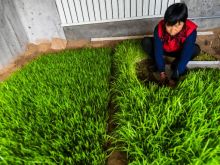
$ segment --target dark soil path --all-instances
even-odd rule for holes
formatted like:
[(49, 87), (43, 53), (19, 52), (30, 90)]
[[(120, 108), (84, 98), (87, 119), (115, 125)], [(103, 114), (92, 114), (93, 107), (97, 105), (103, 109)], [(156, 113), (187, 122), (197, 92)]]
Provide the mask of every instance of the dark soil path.
[[(112, 153), (108, 153), (109, 151), (107, 150), (111, 147), (113, 147), (113, 143), (112, 145), (111, 141), (108, 141), (106, 145), (104, 150), (107, 151), (108, 155), (109, 154), (108, 160), (107, 158), (106, 163), (108, 165), (126, 165), (128, 164), (127, 160), (127, 156), (125, 152), (119, 151), (113, 151)], [(114, 95), (111, 91), (110, 96), (111, 94), (108, 106), (108, 113), (109, 117), (107, 123), (107, 134), (110, 135), (112, 135), (111, 134), (117, 126), (117, 125), (114, 120), (114, 116), (117, 111), (117, 109), (115, 103), (113, 101)], [(115, 69), (112, 61), (111, 66), (111, 76), (109, 82), (109, 90), (113, 89), (112, 88), (111, 84), (113, 83), (115, 74)], [(114, 50), (112, 53), (114, 54)]]

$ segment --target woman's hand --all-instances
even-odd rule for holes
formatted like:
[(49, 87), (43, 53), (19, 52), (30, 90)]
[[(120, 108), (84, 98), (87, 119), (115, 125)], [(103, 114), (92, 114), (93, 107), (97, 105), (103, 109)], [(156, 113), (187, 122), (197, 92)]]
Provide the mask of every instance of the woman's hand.
[(167, 78), (167, 74), (164, 72), (160, 72), (160, 80), (163, 80)]
[(160, 72), (160, 83), (159, 81), (160, 85), (167, 85), (169, 82), (167, 75), (165, 72)]

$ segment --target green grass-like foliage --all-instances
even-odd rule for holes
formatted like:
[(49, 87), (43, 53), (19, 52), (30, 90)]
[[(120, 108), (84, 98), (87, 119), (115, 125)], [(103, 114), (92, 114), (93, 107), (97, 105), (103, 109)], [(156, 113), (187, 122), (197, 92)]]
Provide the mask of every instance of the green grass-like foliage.
[(186, 79), (179, 83), (176, 89), (171, 89), (167, 87), (160, 87), (156, 84), (150, 83), (146, 86), (139, 82), (135, 73), (135, 68), (136, 62), (143, 58), (143, 52), (139, 51), (141, 43), (137, 42), (128, 41), (121, 44), (116, 48), (116, 52), (114, 56), (115, 72), (115, 81), (113, 85), (114, 101), (118, 110), (114, 117), (114, 119), (118, 126), (112, 135), (112, 140), (115, 145), (111, 150), (121, 150), (127, 152), (129, 164), (156, 164), (160, 165), (167, 164), (220, 164), (220, 87), (219, 82), (220, 78), (220, 74), (219, 70), (210, 69), (202, 70), (192, 70), (186, 77)]
[(104, 164), (107, 155), (103, 150), (103, 146), (107, 140), (106, 130), (107, 124), (107, 108), (109, 100), (109, 81), (111, 61), (110, 57), (111, 53), (111, 49), (81, 49), (83, 50), (65, 51), (58, 53), (40, 57), (12, 75), (7, 81), (0, 83), (0, 162), (4, 164), (34, 164), (38, 163), (49, 164)]
[(216, 61), (217, 59), (211, 55), (206, 53), (202, 53), (200, 54), (194, 58), (193, 57), (193, 61)]

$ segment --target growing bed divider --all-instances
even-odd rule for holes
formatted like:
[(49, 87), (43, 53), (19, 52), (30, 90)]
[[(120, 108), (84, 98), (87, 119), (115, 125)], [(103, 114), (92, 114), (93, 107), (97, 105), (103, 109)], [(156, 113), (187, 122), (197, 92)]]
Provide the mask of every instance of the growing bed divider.
[(220, 61), (190, 61), (187, 65), (187, 66), (189, 69), (198, 68), (215, 68), (220, 69)]
[(47, 164), (104, 164), (107, 154), (103, 149), (103, 145), (107, 142), (107, 135), (106, 131), (108, 114), (107, 113), (107, 108), (109, 100), (109, 82), (111, 62), (111, 54), (112, 50), (107, 48), (99, 49), (87, 49), (68, 51), (42, 56), (15, 73), (8, 79), (0, 84), (0, 164), (36, 164), (40, 163)]
[(220, 151), (220, 129), (219, 125), (220, 121), (220, 88), (219, 84), (220, 74), (219, 70), (213, 69), (201, 69), (191, 70), (187, 75), (185, 79), (180, 82), (176, 89), (171, 89), (167, 87), (159, 87), (157, 84), (149, 82), (146, 86), (137, 79), (135, 72), (135, 66), (141, 59), (145, 58), (138, 42), (127, 41), (119, 45), (116, 49), (113, 60), (115, 67), (115, 80), (112, 90), (115, 96), (113, 100), (116, 105), (117, 109), (114, 120), (117, 125), (116, 129), (112, 133), (111, 138), (113, 145), (111, 151), (123, 151), (127, 153), (129, 164), (216, 164), (220, 164), (220, 159), (219, 155)]

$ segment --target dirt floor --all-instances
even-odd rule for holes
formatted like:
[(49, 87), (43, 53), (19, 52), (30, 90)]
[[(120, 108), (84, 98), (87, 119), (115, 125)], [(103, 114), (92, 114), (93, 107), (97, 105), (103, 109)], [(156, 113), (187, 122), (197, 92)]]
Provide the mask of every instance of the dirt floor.
[(203, 36), (199, 36), (197, 37), (197, 41), (196, 41), (200, 46), (202, 51), (213, 56), (217, 59), (220, 60), (220, 28), (216, 28), (216, 29), (209, 30), (209, 31), (213, 31), (214, 33), (214, 35)]

